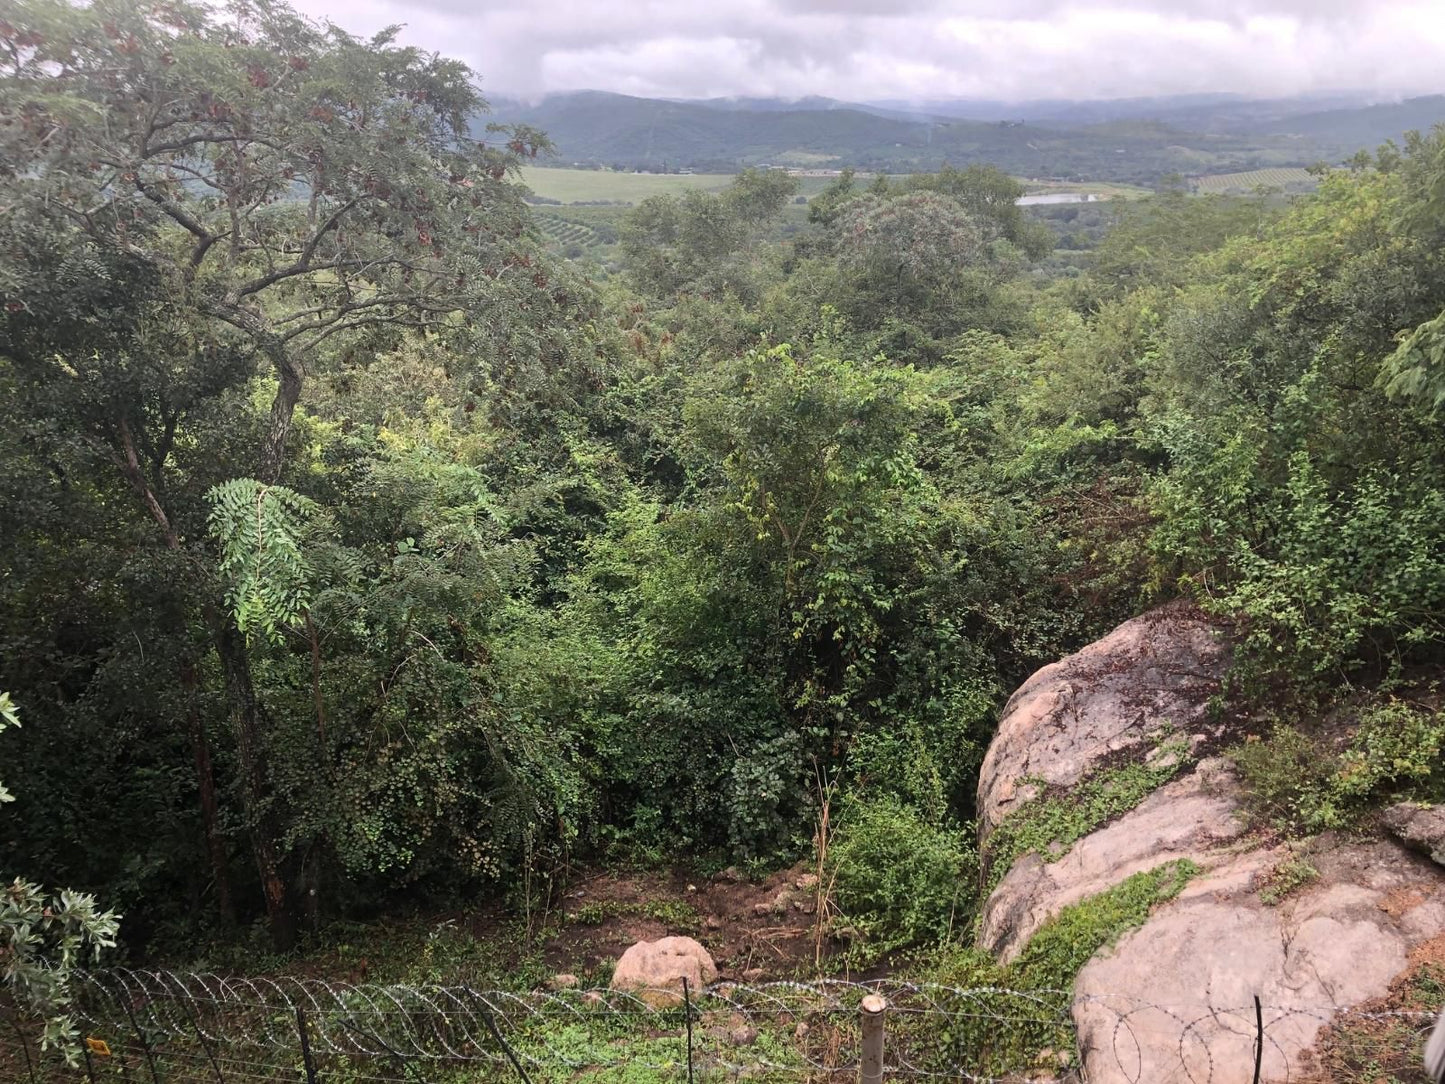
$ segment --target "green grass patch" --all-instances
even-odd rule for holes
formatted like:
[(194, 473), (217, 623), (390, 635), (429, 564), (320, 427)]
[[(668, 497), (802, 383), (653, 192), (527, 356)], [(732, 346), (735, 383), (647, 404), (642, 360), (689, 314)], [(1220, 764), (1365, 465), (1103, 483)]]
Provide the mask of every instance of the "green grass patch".
[[(710, 192), (721, 191), (733, 182), (735, 175), (724, 173), (659, 174), (533, 166), (521, 169), (521, 179), (538, 197), (559, 201), (563, 204), (583, 204), (601, 202), (635, 204), (651, 196), (676, 194), (695, 189)], [(810, 197), (820, 192), (834, 181), (833, 177), (811, 177), (799, 176), (797, 193)], [(860, 174), (859, 179), (864, 183), (872, 179), (872, 175)], [(1076, 186), (1075, 190), (1087, 190), (1087, 186)]]
[(674, 900), (658, 900), (642, 902), (609, 900), (585, 903), (567, 914), (566, 922), (585, 925), (599, 925), (613, 918), (628, 917), (641, 917), (654, 920), (672, 929), (695, 931), (701, 927), (701, 916), (695, 908), (684, 901)]
[(1063, 910), (1037, 931), (1007, 970), (1014, 988), (1069, 991), (1079, 970), (1097, 952), (1116, 943), (1119, 937), (1143, 924), (1155, 905), (1174, 898), (1201, 869), (1189, 859), (1180, 859), (1131, 876), (1117, 886)]
[(984, 855), (986, 874), (983, 897), (984, 900), (1018, 859), (1031, 852), (1047, 855), (1053, 847), (1065, 849), (1109, 820), (1136, 807), (1148, 795), (1176, 775), (1188, 760), (1182, 739), (1172, 739), (1156, 747), (1157, 767), (1138, 762), (1097, 771), (1063, 794), (1041, 796), (1025, 804), (1000, 824), (989, 838)]
[(1079, 971), (1097, 952), (1113, 946), (1122, 935), (1144, 924), (1154, 907), (1177, 896), (1201, 868), (1183, 858), (1134, 875), (1114, 887), (1066, 908), (1039, 928), (1013, 963), (1002, 967), (988, 954), (976, 949), (961, 950), (938, 966), (931, 980), (961, 988), (995, 987), (999, 992), (955, 1017), (942, 1038), (953, 1064), (967, 1064), (980, 1075), (997, 1076), (1021, 1072), (1032, 1067), (1061, 1069), (1060, 1053), (1073, 1054), (1075, 1043), (1070, 1009), (1073, 985)]

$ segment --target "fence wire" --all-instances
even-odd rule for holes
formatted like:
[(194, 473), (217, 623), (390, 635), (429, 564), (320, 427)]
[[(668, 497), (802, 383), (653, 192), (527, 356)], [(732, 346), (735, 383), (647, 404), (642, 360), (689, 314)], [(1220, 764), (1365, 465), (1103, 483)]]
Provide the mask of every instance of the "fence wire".
[[(722, 982), (697, 990), (540, 990), (525, 992), (474, 989), (466, 985), (383, 985), (287, 977), (267, 978), (121, 969), (83, 975), (72, 1008), (83, 1041), (72, 1050), (40, 1050), (38, 1024), (0, 1006), (0, 1080), (32, 1084), (123, 1081), (127, 1084), (205, 1084), (525, 1081), (531, 1084), (730, 1080), (856, 1082), (860, 1058), (860, 1001), (872, 993), (888, 1000), (885, 1079), (933, 1079), (995, 1084), (1011, 1081), (1076, 1079), (1086, 1064), (1090, 1079), (1140, 1083), (1233, 1084), (1253, 1061), (1262, 1036), (1265, 1080), (1290, 1081), (1296, 1051), (1309, 1047), (1322, 1026), (1341, 1023), (1342, 1013), (1332, 1006), (1164, 1006), (1129, 997), (1074, 997), (1071, 992), (954, 987), (896, 981)], [(1343, 1013), (1425, 1033), (1433, 1019), (1428, 1012)]]

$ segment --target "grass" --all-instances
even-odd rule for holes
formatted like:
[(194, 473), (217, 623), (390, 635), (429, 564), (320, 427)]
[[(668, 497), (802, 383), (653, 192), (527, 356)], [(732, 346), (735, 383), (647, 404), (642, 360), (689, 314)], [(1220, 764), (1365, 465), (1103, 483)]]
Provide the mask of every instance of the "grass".
[(1278, 864), (1270, 873), (1267, 884), (1259, 893), (1261, 901), (1269, 906), (1276, 906), (1294, 892), (1318, 879), (1319, 871), (1301, 855), (1293, 855)]
[(1196, 191), (1205, 194), (1250, 193), (1260, 187), (1279, 189), (1286, 191), (1300, 191), (1313, 189), (1318, 183), (1317, 178), (1304, 168), (1291, 167), (1262, 169), (1200, 177), (1195, 183)]
[(1041, 796), (1025, 804), (1000, 824), (989, 839), (983, 859), (988, 873), (982, 898), (986, 897), (1021, 856), (1031, 852), (1047, 855), (1053, 847), (1065, 849), (1106, 822), (1136, 807), (1143, 799), (1174, 776), (1186, 762), (1184, 743), (1176, 740), (1158, 746), (1157, 767), (1136, 762), (1096, 772), (1063, 794)]
[(1312, 1084), (1353, 1084), (1364, 1081), (1373, 1084), (1426, 1084), (1429, 1078), (1423, 1067), (1423, 1049), (1431, 1015), (1437, 1012), (1445, 993), (1445, 969), (1437, 960), (1417, 966), (1393, 984), (1390, 994), (1376, 1002), (1360, 1006), (1358, 1013), (1344, 1013), (1324, 1030), (1313, 1056), (1312, 1072), (1305, 1078)]
[(686, 902), (675, 900), (655, 900), (644, 902), (613, 900), (605, 900), (584, 904), (567, 915), (568, 922), (584, 925), (599, 925), (612, 918), (632, 916), (652, 919), (663, 924), (671, 930), (696, 931), (701, 927), (701, 917), (696, 909)]
[(522, 168), (522, 180), (540, 197), (558, 200), (565, 204), (605, 201), (635, 203), (654, 195), (675, 194), (691, 189), (718, 191), (728, 186), (734, 178), (732, 174), (645, 174), (535, 166)]

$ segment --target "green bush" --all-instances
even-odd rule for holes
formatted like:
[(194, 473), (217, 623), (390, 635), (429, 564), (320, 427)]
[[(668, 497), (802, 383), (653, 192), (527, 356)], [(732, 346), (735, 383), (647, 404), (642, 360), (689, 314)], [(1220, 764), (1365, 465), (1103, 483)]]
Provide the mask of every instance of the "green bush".
[(1425, 712), (1396, 700), (1362, 711), (1357, 729), (1346, 748), (1338, 754), (1294, 727), (1280, 724), (1264, 740), (1250, 739), (1230, 752), (1244, 780), (1249, 803), (1256, 816), (1288, 830), (1310, 833), (1347, 827), (1371, 806), (1389, 798), (1434, 794), (1441, 783), (1440, 755), (1445, 742), (1445, 714)]
[(878, 952), (947, 939), (971, 910), (977, 857), (965, 832), (926, 821), (915, 809), (888, 795), (850, 801), (841, 812), (838, 831), (828, 850), (828, 870), (836, 902), (847, 922), (863, 934), (871, 951)]

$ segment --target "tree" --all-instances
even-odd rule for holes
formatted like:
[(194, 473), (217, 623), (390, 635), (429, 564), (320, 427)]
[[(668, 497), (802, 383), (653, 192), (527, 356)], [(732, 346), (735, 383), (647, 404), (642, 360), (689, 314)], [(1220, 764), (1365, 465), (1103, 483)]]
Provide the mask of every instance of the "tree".
[(913, 311), (944, 298), (965, 273), (987, 259), (983, 232), (977, 219), (953, 200), (926, 190), (888, 197), (865, 196), (848, 204), (838, 221), (838, 259), (843, 268), (859, 276), (864, 290), (882, 310)]
[(842, 170), (838, 177), (809, 202), (809, 222), (826, 227), (831, 226), (847, 203), (856, 196), (855, 171), (850, 167)]
[(1017, 201), (1025, 195), (1024, 184), (993, 166), (973, 164), (961, 170), (946, 164), (937, 174), (921, 174), (907, 178), (906, 189), (934, 191), (952, 198), (986, 225), (987, 232), (1007, 240), (1025, 252), (1032, 261), (1043, 258), (1052, 248), (1052, 235), (1043, 224), (1029, 222)]
[[(507, 177), (519, 159), (543, 145), (535, 134), (517, 130), (500, 150), (468, 139), (468, 120), (485, 108), (463, 65), (394, 46), (395, 27), (364, 43), (331, 26), (319, 30), (276, 2), (246, 0), (230, 6), (226, 22), (204, 7), (180, 4), (151, 9), (105, 0), (80, 9), (50, 0), (28, 0), (0, 30), (11, 61), (0, 90), (5, 187), (11, 220), (31, 221), (131, 259), (157, 276), (172, 299), (195, 313), (211, 338), (241, 342), (270, 364), (278, 384), (257, 466), (267, 481), (281, 476), (286, 440), (308, 363), (336, 336), (379, 327), (444, 325), (464, 309), (476, 312), (492, 281), (526, 278), (527, 255), (518, 248), (526, 213)], [(7, 282), (12, 305), (26, 302)]]
[[(308, 373), (406, 329), (443, 332), (500, 309), (520, 325), (566, 302), (539, 264), (512, 169), (543, 143), (529, 130), (497, 131), (497, 146), (469, 139), (467, 122), (484, 107), (465, 66), (394, 45), (395, 29), (364, 43), (331, 26), (318, 29), (278, 2), (241, 0), (220, 17), (208, 8), (183, 3), (147, 8), (106, 0), (81, 8), (48, 0), (26, 0), (0, 24), (5, 60), (0, 89), (0, 242), (12, 256), (0, 271), (4, 310), (0, 348), (39, 394), (78, 388), (91, 439), (103, 446), (171, 552), (182, 553), (186, 540), (165, 481), (188, 408), (248, 379), (251, 364), (259, 363), (274, 381), (267, 423), (239, 451), (238, 471), (274, 484), (284, 471), (294, 414)], [(218, 606), (203, 606), (224, 674), (239, 742), (253, 846), (277, 942), (287, 944), (293, 932), (265, 754), (264, 723), (242, 637)], [(51, 299), (56, 283), (87, 301), (57, 323)], [(109, 326), (103, 316), (140, 298), (137, 311)]]
[(654, 196), (645, 200), (625, 218), (619, 239), (634, 279), (643, 291), (669, 300), (682, 292), (703, 293), (748, 292), (753, 277), (750, 262), (767, 228), (776, 221), (796, 187), (796, 180), (784, 172), (750, 170), (738, 175), (727, 189), (715, 195), (693, 189), (679, 196)]

